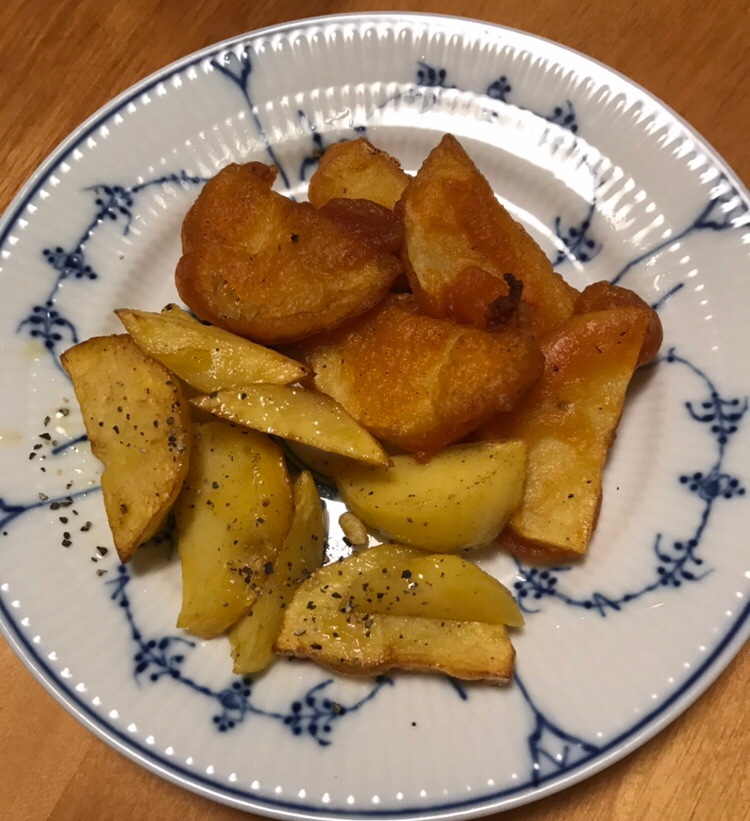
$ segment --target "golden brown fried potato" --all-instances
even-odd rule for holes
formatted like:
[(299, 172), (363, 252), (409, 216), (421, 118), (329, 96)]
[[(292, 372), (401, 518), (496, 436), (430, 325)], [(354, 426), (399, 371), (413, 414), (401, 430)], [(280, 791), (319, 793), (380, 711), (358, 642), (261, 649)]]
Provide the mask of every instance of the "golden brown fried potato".
[(432, 454), (471, 431), (498, 411), (511, 409), (541, 373), (544, 359), (534, 338), (511, 328), (492, 334), (419, 314), (415, 299), (410, 295), (391, 295), (371, 312), (333, 333), (300, 344), (296, 351), (315, 373), (315, 387), (337, 400), (351, 415), (379, 439), (410, 451)]
[(555, 560), (585, 553), (596, 523), (601, 502), (602, 472), (621, 414), (627, 388), (634, 372), (648, 327), (648, 315), (638, 307), (623, 306), (574, 316), (544, 344), (545, 368), (542, 377), (513, 411), (499, 414), (481, 429), (480, 438), (494, 440), (517, 437), (526, 443), (528, 449), (526, 482), (523, 499), (499, 540), (500, 544), (527, 559)]
[(393, 210), (410, 178), (402, 169), (398, 161), (383, 151), (376, 149), (364, 137), (356, 140), (333, 144), (324, 153), (309, 183), (308, 196), (310, 202), (318, 209), (330, 200), (336, 198), (367, 199)]
[(509, 286), (503, 275), (511, 274), (523, 284), (522, 301), (530, 310), (519, 313), (520, 326), (530, 328), (541, 338), (560, 327), (572, 313), (577, 292), (556, 273), (539, 246), (496, 199), (489, 184), (454, 137), (447, 134), (424, 162), (417, 175), (404, 191), (399, 207), (403, 209), (405, 229), (405, 260), (411, 285), (423, 308), (433, 316), (454, 318), (464, 322), (476, 322), (497, 298), (509, 295)]
[(403, 268), (397, 259), (361, 241), (307, 203), (297, 203), (271, 190), (277, 170), (259, 163), (227, 166), (208, 182), (184, 220), (182, 232), (183, 254), (177, 267), (176, 284), (181, 297), (198, 317), (244, 337), (268, 344), (294, 340), (329, 329), (368, 310), (382, 298)]
[(642, 348), (638, 359), (637, 368), (650, 362), (654, 359), (663, 341), (663, 330), (660, 318), (654, 309), (632, 290), (618, 286), (611, 285), (608, 281), (600, 281), (587, 286), (580, 294), (576, 300), (574, 313), (581, 314), (621, 307), (638, 308), (648, 319), (648, 324)]
[(348, 233), (379, 251), (386, 253), (398, 253), (402, 247), (404, 235), (403, 219), (398, 214), (382, 205), (369, 200), (359, 199), (333, 198), (318, 210)]

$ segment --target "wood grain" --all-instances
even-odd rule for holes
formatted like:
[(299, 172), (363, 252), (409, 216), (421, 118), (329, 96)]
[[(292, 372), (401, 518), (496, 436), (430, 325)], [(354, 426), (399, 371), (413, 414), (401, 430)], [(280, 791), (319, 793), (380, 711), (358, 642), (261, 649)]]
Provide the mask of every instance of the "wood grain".
[[(0, 9), (0, 132), (4, 173), (0, 179), (0, 209), (4, 210), (15, 193), (46, 155), (75, 127), (116, 94), (171, 61), (214, 42), (260, 27), (299, 17), (377, 9), (376, 3), (261, 0), (252, 4), (226, 0), (114, 0), (108, 4), (92, 0), (5, 0)], [(607, 63), (656, 94), (704, 135), (746, 183), (750, 177), (750, 60), (747, 0), (505, 0), (501, 2), (390, 2), (391, 9), (448, 13), (485, 19), (553, 39)], [(148, 773), (88, 733), (37, 685), (4, 643), (0, 642), (0, 818), (12, 821), (139, 821), (143, 819), (220, 821), (251, 817), (196, 796)], [(641, 749), (588, 781), (533, 805), (503, 814), (503, 821), (551, 821), (555, 818), (674, 821), (740, 819), (749, 817), (750, 714), (744, 690), (750, 680), (750, 653), (745, 649), (722, 676), (689, 711)]]

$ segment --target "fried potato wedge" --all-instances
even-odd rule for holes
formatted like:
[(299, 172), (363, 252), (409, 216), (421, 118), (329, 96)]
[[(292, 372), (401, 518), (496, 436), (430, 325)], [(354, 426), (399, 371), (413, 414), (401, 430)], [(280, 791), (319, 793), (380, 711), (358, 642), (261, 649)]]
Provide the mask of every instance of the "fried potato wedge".
[(526, 465), (526, 445), (517, 439), (501, 442), (481, 442), (448, 447), (424, 464), (409, 455), (394, 455), (390, 468), (372, 467), (347, 461), (333, 464), (333, 472), (341, 498), (350, 510), (369, 527), (397, 542), (435, 552), (447, 553), (489, 544), (496, 538), (522, 499)]
[(176, 306), (171, 306), (170, 310), (159, 313), (122, 309), (114, 311), (137, 344), (147, 355), (156, 359), (192, 387), (204, 393), (260, 382), (285, 384), (295, 382), (306, 376), (306, 369), (300, 364), (270, 349), (241, 338), (218, 327), (204, 325)]
[(504, 625), (481, 622), (371, 613), (352, 605), (344, 598), (360, 576), (388, 568), (399, 561), (418, 555), (418, 551), (393, 545), (386, 545), (369, 549), (316, 570), (297, 590), (285, 613), (281, 631), (275, 645), (276, 652), (310, 659), (335, 671), (358, 675), (372, 675), (384, 673), (393, 668), (443, 673), (465, 680), (484, 680), (505, 684), (511, 679), (515, 654)]
[(476, 321), (477, 307), (480, 320), (496, 301), (508, 296), (509, 289), (503, 275), (511, 274), (522, 283), (522, 304), (528, 309), (519, 313), (521, 327), (529, 327), (541, 338), (560, 327), (573, 312), (577, 291), (554, 272), (550, 263), (536, 242), (496, 199), (489, 184), (454, 137), (446, 135), (426, 159), (416, 176), (405, 189), (399, 207), (403, 209), (405, 232), (404, 254), (412, 289), (425, 310), (436, 317), (452, 317), (463, 322)]
[(332, 199), (341, 198), (369, 200), (393, 210), (411, 177), (402, 170), (399, 162), (387, 153), (374, 147), (364, 137), (355, 140), (336, 143), (326, 149), (309, 183), (308, 200), (319, 209)]
[(594, 530), (601, 502), (602, 473), (622, 410), (626, 392), (643, 346), (649, 322), (648, 316), (639, 308), (622, 307), (574, 316), (548, 340), (543, 349), (546, 361), (544, 375), (514, 410), (497, 416), (481, 429), (480, 438), (494, 440), (518, 437), (528, 446), (527, 476), (523, 499), (500, 538), (500, 544), (529, 559), (555, 560), (585, 553)]
[(224, 632), (244, 615), (256, 600), (260, 586), (282, 547), (292, 521), (293, 507), (291, 484), (280, 449), (264, 434), (216, 421), (195, 426), (195, 439), (189, 472), (175, 508), (178, 549), (182, 568), (183, 598), (177, 625), (202, 638), (212, 638)]
[(281, 628), (284, 612), (296, 589), (311, 573), (322, 565), (326, 535), (322, 505), (312, 476), (307, 472), (302, 472), (294, 484), (294, 514), (290, 528), (282, 546), (272, 563), (270, 573), (265, 574), (259, 586), (258, 597), (247, 614), (229, 630), (228, 636), (234, 663), (233, 671), (237, 674), (247, 674), (259, 672), (269, 665), (274, 657), (272, 648)]
[(378, 465), (388, 465), (390, 460), (380, 444), (333, 399), (325, 394), (285, 385), (261, 384), (246, 386), (240, 389), (222, 391), (190, 400), (192, 405), (234, 423), (313, 446), (321, 450), (339, 454), (356, 460)]
[(369, 200), (361, 199), (334, 198), (324, 204), (318, 211), (339, 226), (346, 232), (351, 234), (361, 241), (379, 251), (387, 253), (399, 253), (403, 243), (404, 233), (403, 221), (400, 216), (384, 206)]
[(246, 338), (268, 345), (297, 339), (329, 329), (368, 310), (384, 296), (403, 267), (397, 258), (361, 241), (307, 203), (297, 203), (271, 189), (277, 170), (259, 163), (227, 166), (206, 184), (184, 221), (182, 232), (183, 254), (178, 264), (175, 279), (182, 300), (198, 317)]
[(390, 565), (373, 569), (358, 575), (344, 596), (344, 600), (352, 609), (381, 614), (481, 622), (518, 627), (524, 626), (523, 615), (511, 592), (501, 583), (472, 563), (453, 555), (440, 555), (430, 554), (401, 559)]
[(295, 351), (314, 373), (315, 387), (338, 401), (352, 416), (380, 440), (413, 452), (435, 453), (470, 432), (498, 411), (511, 409), (541, 373), (544, 362), (537, 342), (529, 335), (510, 328), (492, 334), (419, 314), (415, 299), (410, 295), (390, 295), (374, 310), (336, 332), (300, 344)]
[(576, 300), (574, 313), (581, 314), (621, 307), (635, 308), (642, 312), (648, 319), (648, 324), (642, 348), (638, 358), (637, 367), (647, 364), (653, 360), (660, 349), (663, 339), (663, 330), (660, 318), (656, 311), (637, 294), (629, 289), (612, 285), (606, 281), (601, 281), (590, 284), (582, 291)]
[(188, 469), (191, 434), (188, 404), (177, 380), (159, 363), (144, 355), (128, 335), (91, 338), (67, 350), (61, 357), (62, 365), (70, 377), (82, 412), (85, 428), (93, 453), (104, 465), (101, 481), (106, 514), (120, 561), (128, 562), (141, 544), (149, 539), (160, 527), (178, 495)]

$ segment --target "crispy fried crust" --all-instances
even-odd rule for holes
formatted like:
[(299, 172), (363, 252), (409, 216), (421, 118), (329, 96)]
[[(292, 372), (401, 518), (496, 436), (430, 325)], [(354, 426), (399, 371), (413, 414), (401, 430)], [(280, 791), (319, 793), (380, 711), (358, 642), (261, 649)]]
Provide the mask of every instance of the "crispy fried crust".
[(454, 137), (447, 134), (424, 162), (418, 173), (405, 190), (398, 208), (403, 210), (405, 229), (405, 259), (407, 274), (424, 310), (437, 317), (450, 317), (485, 328), (484, 313), (494, 300), (510, 292), (503, 275), (510, 273), (523, 283), (523, 302), (530, 310), (518, 314), (522, 327), (530, 328), (541, 338), (560, 327), (572, 313), (577, 292), (556, 273), (539, 246), (496, 199), (489, 184)]
[(480, 429), (480, 438), (494, 441), (518, 436), (528, 447), (527, 474), (523, 500), (499, 540), (502, 545), (526, 558), (567, 560), (572, 555), (585, 553), (594, 530), (601, 505), (602, 473), (620, 418), (628, 385), (634, 372), (647, 330), (648, 318), (639, 307), (625, 305), (574, 316), (544, 344), (545, 365), (544, 374), (512, 412), (499, 414)]
[(339, 401), (349, 413), (378, 438), (412, 452), (434, 453), (471, 431), (500, 410), (510, 410), (542, 371), (543, 358), (534, 337), (512, 328), (493, 334), (420, 314), (413, 295), (390, 295), (374, 310), (336, 332), (302, 343), (296, 351), (315, 373), (315, 387)]
[(363, 137), (356, 140), (336, 143), (328, 148), (321, 158), (318, 166), (310, 181), (308, 192), (309, 201), (318, 209), (333, 198), (367, 199), (393, 210), (410, 178), (402, 169), (398, 161), (387, 153), (374, 147)]
[(395, 257), (362, 241), (307, 203), (297, 203), (271, 190), (277, 171), (257, 162), (243, 165), (229, 165), (208, 182), (184, 221), (182, 233), (183, 255), (177, 267), (176, 282), (181, 298), (198, 316), (246, 338), (269, 344), (298, 339), (333, 327), (368, 310), (382, 298), (403, 268)]
[(366, 199), (333, 198), (327, 202), (318, 210), (347, 232), (368, 245), (381, 252), (398, 254), (402, 248), (404, 234), (403, 221), (400, 216), (384, 206)]
[(599, 281), (591, 284), (584, 289), (576, 299), (574, 314), (581, 314), (621, 307), (638, 309), (648, 319), (648, 323), (644, 340), (637, 363), (637, 367), (647, 364), (653, 360), (661, 346), (663, 339), (663, 330), (661, 321), (656, 311), (637, 294), (629, 289), (612, 285), (606, 281)]

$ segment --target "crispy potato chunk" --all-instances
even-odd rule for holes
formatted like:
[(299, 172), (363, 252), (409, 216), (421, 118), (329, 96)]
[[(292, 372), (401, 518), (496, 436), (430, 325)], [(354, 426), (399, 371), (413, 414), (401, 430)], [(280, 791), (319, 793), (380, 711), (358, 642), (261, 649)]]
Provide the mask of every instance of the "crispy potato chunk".
[(272, 564), (271, 570), (261, 581), (257, 599), (248, 613), (228, 633), (234, 662), (233, 673), (248, 674), (258, 672), (268, 666), (273, 659), (273, 645), (280, 631), (285, 609), (299, 584), (322, 564), (326, 534), (322, 506), (314, 481), (307, 471), (301, 473), (294, 486), (294, 518), (283, 545)]
[(642, 348), (638, 358), (637, 368), (652, 361), (660, 349), (663, 339), (663, 330), (661, 321), (656, 311), (637, 294), (632, 290), (618, 286), (614, 286), (605, 280), (591, 284), (582, 291), (576, 300), (574, 313), (581, 314), (621, 307), (635, 308), (642, 312), (648, 319), (648, 324)]
[(551, 264), (537, 244), (496, 199), (489, 184), (454, 137), (446, 135), (425, 161), (416, 176), (404, 191), (399, 208), (403, 209), (405, 232), (404, 256), (411, 285), (423, 308), (433, 316), (454, 318), (460, 321), (477, 323), (484, 328), (482, 320), (492, 303), (509, 294), (509, 286), (503, 275), (511, 274), (522, 283), (522, 304), (528, 308), (518, 313), (521, 327), (529, 327), (541, 338), (560, 327), (572, 313), (577, 292), (552, 270)]
[(183, 584), (182, 606), (177, 625), (202, 638), (211, 638), (221, 634), (241, 618), (255, 601), (262, 582), (283, 544), (293, 518), (292, 488), (281, 451), (265, 434), (217, 421), (195, 426), (195, 441), (188, 476), (175, 508), (175, 515)]
[(434, 552), (451, 552), (491, 544), (522, 500), (525, 474), (526, 447), (519, 439), (494, 443), (481, 442), (453, 446), (445, 449), (424, 464), (409, 455), (394, 455), (391, 467), (373, 467), (344, 460), (334, 463), (333, 471), (342, 502), (366, 524), (394, 541)]
[(320, 212), (330, 219), (344, 230), (377, 250), (387, 253), (399, 253), (403, 243), (404, 233), (403, 221), (400, 216), (384, 206), (369, 200), (357, 199), (335, 198), (327, 202), (320, 208)]
[(259, 163), (229, 165), (208, 182), (184, 220), (182, 232), (183, 253), (176, 270), (176, 285), (182, 299), (198, 317), (254, 341), (270, 344), (299, 339), (333, 327), (368, 310), (384, 296), (403, 267), (392, 254), (383, 253), (355, 237), (307, 203), (297, 203), (271, 190), (277, 170)]
[(401, 168), (400, 163), (386, 152), (376, 149), (365, 138), (337, 143), (330, 146), (321, 157), (319, 164), (309, 183), (308, 199), (316, 208), (320, 208), (331, 199), (338, 198), (363, 199), (372, 201), (390, 209), (394, 208), (410, 178)]
[(276, 652), (310, 659), (335, 671), (358, 675), (380, 674), (394, 668), (443, 673), (465, 680), (479, 679), (499, 683), (507, 683), (512, 675), (515, 654), (504, 625), (477, 621), (372, 613), (348, 599), (349, 591), (361, 575), (389, 568), (400, 561), (425, 555), (423, 552), (395, 545), (387, 545), (369, 549), (319, 569), (299, 587), (285, 612), (282, 628), (275, 645)]
[(178, 382), (161, 364), (145, 356), (128, 335), (91, 338), (67, 350), (61, 357), (62, 365), (70, 377), (82, 412), (85, 428), (93, 453), (104, 465), (101, 481), (104, 503), (116, 550), (122, 562), (130, 561), (140, 544), (148, 540), (160, 527), (179, 493), (188, 469), (190, 437), (189, 407)]
[(648, 327), (648, 316), (637, 307), (622, 307), (574, 316), (543, 345), (546, 362), (543, 376), (513, 411), (498, 415), (480, 430), (480, 438), (498, 440), (513, 436), (522, 439), (528, 446), (527, 477), (523, 500), (499, 540), (501, 544), (531, 560), (555, 560), (585, 553), (594, 530), (601, 502), (602, 473), (622, 410), (627, 388), (634, 372)]
[(540, 374), (544, 363), (536, 340), (512, 328), (494, 334), (419, 314), (415, 299), (409, 295), (391, 295), (374, 310), (336, 332), (300, 344), (298, 352), (315, 373), (315, 387), (337, 400), (351, 415), (379, 439), (412, 452), (435, 453), (471, 431), (500, 410), (510, 410)]

